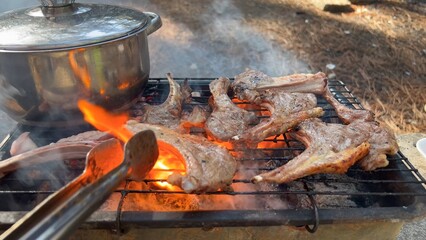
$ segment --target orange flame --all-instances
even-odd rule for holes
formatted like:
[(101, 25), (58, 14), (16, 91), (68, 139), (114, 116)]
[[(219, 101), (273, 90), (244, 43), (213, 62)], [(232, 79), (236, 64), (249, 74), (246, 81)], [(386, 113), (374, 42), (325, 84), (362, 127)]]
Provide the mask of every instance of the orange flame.
[[(98, 129), (102, 131), (106, 131), (110, 133), (114, 136), (125, 142), (127, 142), (133, 135), (129, 130), (124, 127), (129, 118), (126, 113), (119, 114), (115, 114), (108, 112), (104, 109), (85, 100), (78, 100), (78, 106), (84, 115), (84, 119)], [(157, 141), (159, 149), (159, 156), (157, 161), (153, 168), (147, 176), (153, 179), (166, 179), (174, 172), (185, 173), (185, 167), (183, 163), (183, 158), (179, 152), (172, 146), (162, 141)], [(157, 182), (153, 183), (161, 188), (171, 190), (178, 190), (178, 188), (166, 182)]]
[(231, 142), (227, 142), (221, 141), (223, 142), (217, 141), (215, 139), (208, 135), (207, 138), (209, 141), (213, 142), (218, 145), (224, 147), (229, 150), (234, 148), (233, 144)]
[(129, 130), (124, 127), (129, 117), (127, 113), (115, 114), (107, 112), (106, 110), (85, 100), (79, 100), (78, 105), (79, 109), (83, 112), (85, 120), (101, 131), (105, 131), (109, 133), (118, 138), (124, 142), (127, 142), (133, 135)]
[[(156, 163), (153, 168), (147, 176), (153, 179), (167, 179), (173, 172), (177, 172), (183, 175), (185, 174), (185, 167), (181, 159), (178, 158), (182, 156), (176, 156), (173, 152), (169, 152), (168, 150), (170, 146), (161, 144), (162, 147), (159, 148), (159, 156)], [(157, 187), (164, 189), (173, 190), (179, 190), (179, 188), (168, 183), (164, 181), (164, 182), (158, 181), (154, 183)]]
[(286, 141), (285, 143), (284, 138), (282, 134), (281, 135), (277, 137), (273, 136), (266, 138), (265, 141), (258, 143), (257, 148), (279, 148), (288, 147)]

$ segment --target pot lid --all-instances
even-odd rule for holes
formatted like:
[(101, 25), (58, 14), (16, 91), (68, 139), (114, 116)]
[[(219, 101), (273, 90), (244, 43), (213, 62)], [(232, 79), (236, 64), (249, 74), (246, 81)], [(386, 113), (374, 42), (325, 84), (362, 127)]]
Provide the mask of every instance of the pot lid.
[(40, 0), (42, 6), (30, 9), (18, 10), (7, 12), (0, 16), (0, 50), (14, 50), (18, 51), (41, 50), (45, 50), (63, 48), (69, 48), (108, 41), (138, 32), (147, 27), (150, 22), (150, 18), (146, 15), (136, 10), (111, 5), (89, 4), (80, 4), (74, 3), (74, 0)]

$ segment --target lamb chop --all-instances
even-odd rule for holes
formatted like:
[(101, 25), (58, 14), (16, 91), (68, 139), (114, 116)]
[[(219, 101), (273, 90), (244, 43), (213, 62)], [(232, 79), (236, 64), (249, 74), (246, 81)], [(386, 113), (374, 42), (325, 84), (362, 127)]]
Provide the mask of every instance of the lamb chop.
[(140, 119), (141, 122), (169, 127), (171, 129), (176, 129), (179, 127), (182, 113), (183, 104), (189, 100), (191, 95), (191, 90), (186, 82), (182, 87), (172, 78), (171, 73), (167, 73), (167, 78), (170, 85), (170, 91), (167, 99), (162, 104), (158, 105), (151, 105), (147, 104), (143, 106), (143, 113)]
[[(234, 87), (241, 89), (239, 91), (245, 91), (245, 89), (261, 90), (272, 89), (278, 89), (290, 93), (311, 93), (323, 96), (332, 106), (335, 109), (338, 116), (343, 122), (347, 124), (358, 119), (365, 121), (374, 121), (374, 115), (369, 111), (365, 110), (348, 108), (346, 105), (342, 104), (334, 97), (329, 88), (327, 78), (325, 74), (321, 72), (314, 74), (297, 74), (272, 78), (258, 71), (249, 70), (242, 74), (243, 75), (251, 74), (257, 76), (258, 80), (250, 82), (245, 82)], [(252, 95), (251, 98), (255, 98), (257, 96)]]
[(240, 108), (234, 104), (227, 94), (231, 83), (229, 79), (222, 77), (211, 82), (209, 85), (210, 90), (212, 94), (212, 99), (211, 104), (213, 108), (213, 111), (207, 120), (205, 126), (206, 131), (209, 136), (218, 141), (229, 141), (234, 136), (243, 134), (249, 127), (249, 125), (258, 122), (258, 118), (256, 117), (255, 113), (246, 111), (245, 109)]
[(169, 176), (167, 180), (170, 184), (176, 185), (182, 188), (185, 192), (192, 193), (197, 193), (209, 191), (214, 191), (218, 189), (223, 189), (231, 184), (234, 175), (236, 171), (236, 160), (230, 154), (227, 149), (209, 141), (206, 138), (187, 134), (181, 134), (162, 126), (143, 123), (139, 123), (135, 121), (128, 121), (126, 128), (135, 133), (147, 129), (154, 131), (158, 141), (160, 150), (168, 150), (185, 163), (186, 171), (184, 175), (176, 172)]
[(258, 81), (250, 88), (257, 89), (274, 89), (278, 88), (290, 92), (313, 93), (322, 95), (335, 109), (338, 116), (347, 125), (333, 124), (326, 124), (317, 119), (309, 119), (304, 121), (299, 127), (300, 129), (294, 134), (295, 138), (303, 142), (307, 147), (306, 151), (301, 154), (287, 164), (271, 172), (262, 174), (254, 177), (253, 182), (266, 181), (272, 181), (280, 183), (288, 182), (301, 177), (317, 173), (343, 173), (357, 161), (364, 170), (370, 171), (388, 165), (386, 154), (396, 154), (398, 147), (394, 136), (386, 129), (378, 125), (374, 120), (373, 114), (366, 110), (349, 108), (338, 101), (334, 97), (327, 85), (327, 79), (323, 73), (318, 73), (314, 75), (308, 74), (304, 77), (300, 75), (293, 75), (285, 77), (275, 78), (263, 77), (264, 81)]
[(369, 153), (370, 145), (369, 141), (370, 137), (369, 131), (364, 131), (365, 127), (373, 127), (362, 123), (364, 122), (357, 121), (348, 125), (336, 124), (327, 124), (316, 118), (308, 119), (299, 124), (298, 130), (291, 135), (300, 141), (307, 147), (305, 151), (286, 164), (269, 172), (258, 175), (253, 178), (253, 182), (259, 182), (264, 181), (280, 183), (286, 183), (305, 176), (320, 173), (334, 173), (343, 174), (354, 164)]
[[(267, 137), (280, 134), (295, 126), (299, 123), (306, 119), (322, 116), (323, 112), (322, 108), (316, 107), (317, 103), (315, 95), (310, 93), (289, 92), (286, 88), (272, 87), (264, 87), (275, 81), (262, 72), (251, 70), (245, 72), (236, 76), (235, 80), (231, 85), (237, 97), (241, 100), (245, 100), (264, 107), (270, 111), (271, 115), (269, 119), (264, 120), (259, 124), (240, 134), (234, 136), (233, 139), (240, 142), (244, 142), (250, 147), (256, 147), (257, 143), (261, 142)], [(307, 81), (311, 78), (319, 78), (322, 76), (314, 75), (293, 75), (284, 79), (290, 82), (294, 82), (293, 78), (297, 81)]]
[(376, 122), (374, 120), (374, 115), (370, 111), (362, 109), (354, 109), (340, 103), (333, 95), (328, 87), (324, 91), (322, 95), (334, 108), (339, 118), (344, 124), (348, 124), (348, 126), (359, 126), (360, 131), (369, 136), (368, 141), (370, 144), (370, 149), (369, 154), (360, 160), (359, 164), (364, 170), (369, 171), (376, 170), (374, 169), (385, 167), (389, 164), (386, 154), (393, 155), (398, 152), (398, 145), (395, 136), (387, 129), (381, 126)]
[(378, 125), (374, 120), (374, 116), (370, 111), (361, 109), (353, 109), (341, 103), (334, 97), (329, 88), (327, 79), (324, 73), (308, 74), (298, 74), (282, 77), (272, 78), (260, 72), (250, 70), (241, 75), (251, 75), (254, 80), (242, 82), (235, 86), (241, 92), (253, 99), (257, 100), (259, 94), (251, 90), (258, 90), (279, 89), (282, 91), (290, 93), (312, 93), (322, 95), (332, 106), (335, 110), (339, 118), (343, 123), (348, 124), (358, 121), (365, 125), (364, 131), (370, 130), (371, 132), (369, 139), (371, 145), (370, 154), (359, 162), (363, 169), (368, 171), (387, 166), (388, 162), (384, 154), (396, 154), (398, 147), (396, 141), (395, 136), (386, 129)]

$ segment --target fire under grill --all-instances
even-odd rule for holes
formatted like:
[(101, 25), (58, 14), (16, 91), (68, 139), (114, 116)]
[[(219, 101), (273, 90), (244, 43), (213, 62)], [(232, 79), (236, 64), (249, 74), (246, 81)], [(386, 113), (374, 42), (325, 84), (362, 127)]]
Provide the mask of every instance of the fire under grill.
[[(252, 184), (250, 180), (255, 174), (271, 170), (286, 163), (304, 150), (304, 146), (299, 142), (290, 138), (287, 133), (266, 140), (260, 144), (260, 149), (246, 150), (243, 158), (239, 158), (239, 167), (230, 190), (211, 192), (202, 195), (188, 194), (178, 189), (169, 189), (161, 187), (167, 177), (149, 178), (140, 184), (127, 179), (81, 228), (122, 230), (133, 227), (166, 227), (170, 228), (183, 227), (260, 226), (282, 225), (299, 226), (306, 226), (307, 230), (313, 232), (322, 224), (373, 221), (409, 220), (424, 215), (426, 211), (426, 181), (406, 158), (400, 152), (393, 156), (388, 156), (389, 166), (368, 173), (354, 165), (345, 175), (321, 174), (306, 177), (288, 184), (279, 185), (266, 183)], [(84, 159), (52, 162), (26, 168), (3, 177), (0, 181), (0, 228), (6, 229), (45, 198), (80, 174), (84, 168)], [(6, 159), (12, 142), (23, 132), (30, 132), (30, 136), (40, 147), (68, 136), (92, 129), (89, 125), (72, 128), (37, 128), (19, 124), (1, 144), (2, 159)], [(142, 98), (132, 108), (132, 115), (137, 117), (140, 112), (141, 103), (159, 104), (167, 98), (169, 86), (167, 79), (156, 78), (150, 80)], [(208, 84), (214, 78), (190, 78), (189, 83), (193, 91), (193, 101), (185, 107), (190, 108), (195, 105), (207, 106), (210, 94)], [(329, 86), (336, 98), (343, 104), (356, 108), (362, 108), (359, 102), (341, 81), (330, 81)], [(326, 122), (340, 122), (333, 108), (319, 96), (318, 105), (324, 108), (325, 113), (322, 119)], [(202, 134), (202, 129), (192, 128), (192, 134)], [(180, 83), (186, 79), (174, 78)], [(176, 168), (165, 171), (176, 171)], [(235, 104), (247, 104), (241, 102)]]

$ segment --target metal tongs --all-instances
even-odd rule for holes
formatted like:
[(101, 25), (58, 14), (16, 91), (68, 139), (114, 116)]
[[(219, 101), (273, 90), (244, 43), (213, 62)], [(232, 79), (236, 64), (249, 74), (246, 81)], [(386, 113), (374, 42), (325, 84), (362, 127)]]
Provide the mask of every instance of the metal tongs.
[(151, 129), (137, 133), (125, 144), (124, 149), (119, 141), (115, 139), (111, 139), (101, 143), (93, 148), (87, 155), (86, 160), (86, 166), (84, 172), (77, 178), (50, 196), (28, 213), (0, 236), (1, 239), (61, 239), (69, 235), (93, 212), (101, 206), (101, 205), (127, 176), (135, 180), (143, 180), (147, 173), (153, 168), (158, 156), (158, 148), (155, 136)]

